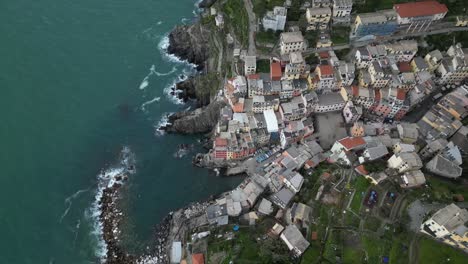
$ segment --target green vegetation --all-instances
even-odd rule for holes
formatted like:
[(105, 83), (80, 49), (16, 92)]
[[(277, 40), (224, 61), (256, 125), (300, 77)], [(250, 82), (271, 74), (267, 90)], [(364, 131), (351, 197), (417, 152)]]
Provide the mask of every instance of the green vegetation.
[(307, 42), (309, 47), (314, 46), (315, 46), (318, 40), (318, 32), (316, 31), (312, 31), (306, 31), (304, 35), (304, 38)]
[(338, 230), (331, 230), (333, 231), (329, 231), (328, 238), (325, 244), (324, 252), (323, 253), (323, 257), (327, 260), (332, 262), (333, 263), (335, 262), (336, 256), (340, 256), (341, 255), (341, 251), (342, 239), (341, 232)]
[(271, 11), (276, 6), (283, 6), (284, 4), (284, 0), (252, 0), (253, 7), (253, 11), (254, 11), (258, 18), (261, 18), (265, 15), (267, 11)]
[(429, 238), (425, 237), (421, 237), (419, 241), (419, 263), (455, 263), (453, 264), (462, 263), (466, 263), (467, 256), (461, 251), (449, 246), (433, 240)]
[(361, 250), (356, 249), (351, 247), (344, 247), (343, 250), (343, 263), (364, 263), (364, 261), (365, 253)]
[(311, 242), (310, 246), (303, 255), (301, 259), (301, 264), (311, 264), (320, 263), (321, 251), (321, 246), (319, 242), (315, 241), (311, 241), (310, 244)]
[(367, 189), (370, 185), (369, 181), (365, 178), (361, 176), (358, 176), (353, 185), (354, 185), (355, 189), (355, 193), (352, 201), (350, 207), (350, 209), (356, 213), (359, 213), (362, 203), (363, 200)]
[(344, 44), (348, 44), (349, 42), (350, 27), (340, 26), (336, 26), (331, 28), (331, 39), (334, 45)]
[(337, 57), (341, 60), (344, 60), (346, 56), (350, 53), (351, 50), (348, 48), (346, 49), (335, 50), (335, 53)]
[(446, 51), (450, 45), (460, 42), (463, 46), (464, 47), (468, 47), (468, 34), (465, 33), (467, 32), (451, 32), (453, 33), (444, 34), (428, 35), (425, 39), (428, 44), (428, 46), (426, 49), (422, 50), (420, 54), (425, 54), (432, 50), (437, 49), (441, 51)]
[(381, 221), (378, 218), (370, 216), (365, 220), (365, 224), (364, 225), (365, 229), (376, 232), (380, 226), (381, 225)]
[(209, 102), (210, 98), (216, 94), (221, 84), (221, 80), (217, 72), (210, 72), (205, 75), (201, 75), (197, 77), (198, 79), (196, 83), (196, 95), (202, 103)]
[(255, 37), (257, 42), (263, 44), (274, 44), (278, 41), (279, 37), (280, 31), (274, 32), (276, 31), (270, 30), (266, 30), (268, 31), (260, 31), (256, 33), (256, 37)]
[(392, 245), (391, 241), (382, 239), (370, 235), (364, 234), (361, 238), (364, 249), (367, 253), (367, 258), (368, 256), (367, 262), (370, 263), (381, 263), (382, 261), (382, 257), (387, 256), (389, 256), (389, 253), (391, 249), (391, 245)]
[(226, 14), (225, 19), (225, 24), (232, 28), (235, 34), (239, 41), (243, 46), (247, 46), (248, 42), (249, 25), (249, 21), (247, 11), (245, 8), (243, 1), (235, 0), (227, 0), (223, 7), (223, 12)]
[(404, 264), (408, 263), (409, 257), (409, 246), (410, 244), (407, 238), (402, 236), (393, 236), (390, 238), (392, 241), (392, 247), (389, 254), (390, 263), (393, 264)]
[(320, 62), (318, 57), (314, 54), (311, 54), (306, 57), (305, 58), (306, 63), (312, 66), (316, 65)]
[(345, 215), (344, 220), (345, 226), (350, 227), (359, 228), (360, 220), (360, 218), (353, 213), (351, 212), (347, 212)]
[(433, 176), (427, 176), (426, 180), (431, 189), (431, 199), (442, 202), (449, 202), (453, 200), (453, 195), (457, 194), (461, 194), (466, 198), (468, 198), (468, 188), (464, 185), (459, 183), (459, 182), (441, 178)]
[(378, 160), (370, 162), (364, 164), (364, 167), (369, 173), (378, 172), (384, 171), (387, 167), (387, 162), (384, 160)]
[(266, 59), (260, 59), (262, 60), (257, 60), (257, 72), (264, 73), (269, 73), (270, 71), (270, 61)]

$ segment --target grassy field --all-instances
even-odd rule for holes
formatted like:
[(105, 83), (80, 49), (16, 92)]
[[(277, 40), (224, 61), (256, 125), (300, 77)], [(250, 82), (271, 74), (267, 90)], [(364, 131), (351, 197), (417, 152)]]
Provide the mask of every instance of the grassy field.
[(360, 176), (354, 181), (353, 185), (355, 189), (355, 193), (352, 201), (350, 207), (350, 209), (356, 213), (359, 213), (362, 203), (363, 200), (366, 194), (367, 189), (370, 185), (369, 181), (365, 178), (361, 176)]
[(468, 255), (459, 250), (456, 249), (438, 242), (426, 237), (421, 237), (419, 241), (419, 254), (418, 252), (419, 259), (419, 263), (448, 263), (459, 264), (467, 262)]
[(279, 41), (279, 36), (280, 32), (275, 32), (271, 30), (267, 30), (269, 31), (260, 31), (256, 33), (256, 37), (255, 38), (258, 43), (263, 44), (274, 44)]
[(350, 29), (351, 28), (342, 26), (340, 27), (332, 27), (331, 32), (331, 39), (334, 45), (342, 44), (346, 44), (349, 43), (349, 39)]
[(283, 6), (284, 2), (284, 0), (252, 0), (253, 8), (254, 11), (257, 16), (257, 17), (261, 18), (265, 15), (267, 11), (272, 11), (275, 6)]
[(232, 28), (236, 36), (242, 45), (245, 47), (248, 45), (249, 21), (247, 11), (244, 6), (243, 1), (237, 0), (228, 0), (223, 6), (223, 11), (226, 15), (225, 18), (225, 22), (228, 26)]
[(458, 194), (462, 194), (466, 198), (468, 198), (468, 189), (466, 186), (459, 183), (458, 182), (440, 178), (435, 176), (427, 176), (426, 180), (432, 191), (432, 199), (438, 201), (445, 202), (449, 202), (453, 200), (453, 195)]
[(269, 73), (270, 71), (270, 61), (266, 59), (262, 59), (257, 61), (257, 72), (262, 73)]
[(366, 261), (369, 263), (381, 263), (384, 256), (389, 256), (389, 255), (391, 248), (391, 241), (382, 239), (368, 235), (363, 235), (362, 237), (362, 241), (364, 248), (367, 253), (368, 260)]

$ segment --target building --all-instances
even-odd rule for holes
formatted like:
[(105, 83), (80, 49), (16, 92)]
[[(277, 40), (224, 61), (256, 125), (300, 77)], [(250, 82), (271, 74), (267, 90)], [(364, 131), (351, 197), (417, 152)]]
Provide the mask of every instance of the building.
[(249, 75), (257, 73), (256, 72), (256, 66), (257, 68), (256, 61), (256, 56), (245, 56), (244, 59), (244, 71), (245, 75)]
[(454, 162), (450, 160), (442, 155), (438, 154), (425, 165), (425, 168), (430, 172), (443, 177), (450, 178), (457, 178), (461, 176), (462, 174), (462, 168)]
[(271, 62), (270, 67), (270, 79), (273, 81), (281, 81), (283, 74), (282, 75), (281, 63), (279, 62)]
[(345, 24), (349, 24), (351, 19), (351, 13), (353, 4), (353, 0), (333, 0), (333, 19), (332, 17), (333, 24), (340, 24), (344, 23)]
[(294, 255), (299, 256), (301, 256), (306, 250), (309, 246), (310, 244), (303, 236), (299, 230), (295, 225), (288, 225), (283, 232), (280, 237), (284, 242), (286, 244), (290, 251), (292, 251)]
[(423, 164), (419, 156), (414, 152), (407, 152), (405, 153), (401, 153), (395, 154), (387, 161), (389, 169), (390, 168), (392, 168), (397, 170), (398, 172), (403, 173), (408, 171), (417, 170), (421, 169), (423, 166)]
[(415, 170), (413, 171), (409, 171), (405, 173), (401, 176), (400, 183), (400, 187), (404, 189), (406, 189), (418, 187), (423, 185), (427, 182), (426, 181), (424, 174), (419, 170)]
[(393, 148), (393, 153), (397, 153), (396, 154), (400, 153), (411, 152), (415, 152), (416, 150), (415, 146), (412, 144), (406, 144), (401, 142), (397, 142), (392, 148)]
[(264, 198), (263, 198), (259, 205), (258, 209), (257, 211), (261, 214), (266, 215), (270, 215), (273, 211), (272, 203), (266, 199)]
[(452, 136), (451, 140), (459, 149), (462, 154), (467, 155), (468, 155), (468, 128), (467, 126), (463, 126)]
[(222, 28), (224, 27), (224, 18), (223, 14), (219, 13), (218, 13), (215, 18), (215, 23), (217, 27)]
[(380, 36), (386, 36), (391, 35), (398, 29), (397, 14), (395, 11), (390, 9), (391, 10), (383, 10), (376, 12), (372, 13), (368, 13), (358, 14), (353, 24), (351, 29), (350, 38), (355, 39), (360, 39), (367, 36), (371, 37)]
[(465, 225), (468, 220), (468, 210), (460, 208), (453, 203), (439, 210), (429, 219), (422, 224), (420, 231), (437, 239), (442, 242), (461, 249), (467, 252), (468, 250), (468, 229)]
[(196, 253), (198, 254), (192, 254), (192, 264), (205, 264), (204, 255), (200, 253)]
[(413, 2), (397, 4), (394, 5), (394, 9), (397, 14), (397, 18), (398, 24), (408, 26), (406, 32), (414, 32), (427, 31), (431, 24), (444, 18), (448, 11), (447, 6), (436, 1), (421, 1), (419, 2)]
[(325, 93), (327, 94), (322, 94), (318, 95), (318, 103), (315, 108), (314, 112), (319, 113), (331, 112), (336, 111), (340, 111), (344, 108), (345, 104), (345, 102), (340, 94), (336, 93)]
[(447, 54), (441, 60), (439, 65), (435, 71), (438, 78), (439, 76), (438, 83), (443, 85), (452, 84), (458, 85), (459, 84), (468, 77), (468, 49), (462, 49), (461, 44), (457, 44), (452, 46), (447, 50)]
[(295, 194), (295, 193), (287, 188), (281, 188), (278, 192), (274, 193), (270, 198), (271, 201), (279, 207), (283, 209), (285, 209), (291, 201)]
[(354, 106), (353, 102), (352, 101), (348, 101), (345, 105), (343, 109), (343, 115), (347, 124), (353, 124), (358, 121), (361, 117), (363, 112), (361, 106)]
[(312, 208), (302, 203), (294, 203), (291, 207), (290, 211), (291, 221), (292, 222), (300, 226), (308, 227), (310, 223), (310, 217), (312, 212)]
[(316, 7), (314, 8), (307, 8), (306, 13), (306, 17), (308, 24), (307, 30), (320, 30), (327, 29), (329, 25), (331, 19), (331, 15), (332, 13), (330, 7)]
[(282, 55), (291, 53), (292, 52), (303, 51), (305, 48), (305, 44), (304, 39), (301, 32), (299, 31), (295, 31), (297, 32), (285, 32), (281, 33), (280, 38), (280, 51)]
[(289, 55), (289, 62), (290, 63), (286, 64), (284, 75), (284, 78), (288, 80), (298, 79), (305, 73), (306, 65), (306, 64), (301, 52), (291, 52)]
[(182, 243), (179, 241), (177, 241), (172, 243), (170, 259), (171, 263), (180, 263), (182, 256)]
[(397, 129), (399, 137), (402, 141), (403, 143), (412, 144), (416, 142), (419, 136), (419, 134), (418, 125), (413, 123), (401, 123), (397, 125)]
[(337, 86), (336, 81), (335, 74), (335, 70), (332, 65), (326, 64), (322, 64), (315, 68), (314, 73), (309, 75), (309, 85), (319, 94), (323, 93), (327, 93), (339, 91), (340, 87)]
[(363, 150), (366, 146), (366, 141), (361, 137), (347, 137), (340, 140), (336, 141), (330, 150), (331, 154), (329, 158), (329, 162), (338, 162), (350, 166), (358, 158), (354, 155), (353, 151)]
[(264, 30), (283, 31), (285, 27), (287, 15), (287, 10), (285, 7), (277, 6), (275, 7), (274, 7), (273, 11), (268, 11), (262, 20), (262, 23)]

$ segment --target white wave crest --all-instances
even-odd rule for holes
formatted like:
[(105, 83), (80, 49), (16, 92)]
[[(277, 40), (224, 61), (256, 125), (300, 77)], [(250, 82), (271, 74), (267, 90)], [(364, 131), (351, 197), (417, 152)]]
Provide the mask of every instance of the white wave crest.
[(165, 73), (161, 73), (154, 70), (156, 69), (154, 68), (153, 67), (151, 72), (156, 75), (159, 76), (165, 76), (170, 75), (176, 72), (177, 71), (177, 67), (175, 65), (171, 70), (171, 71)]
[(64, 212), (61, 216), (59, 220), (59, 222), (60, 224), (68, 213), (72, 205), (73, 200), (77, 198), (80, 194), (88, 191), (90, 189), (88, 188), (86, 189), (79, 190), (65, 199), (65, 203), (67, 206), (67, 207)]
[(167, 51), (168, 48), (170, 44), (168, 35), (165, 35), (161, 40), (158, 45), (158, 48), (164, 59), (165, 57), (166, 61), (184, 65), (192, 68), (196, 68), (198, 66), (196, 65), (188, 62), (188, 61), (180, 59), (180, 58), (173, 54), (169, 54)]
[(107, 245), (103, 238), (103, 225), (100, 220), (101, 210), (101, 200), (105, 189), (112, 187), (115, 183), (123, 184), (123, 178), (118, 176), (127, 173), (133, 174), (135, 172), (129, 169), (134, 161), (133, 155), (128, 147), (124, 147), (122, 150), (119, 164), (102, 171), (97, 175), (98, 185), (94, 200), (90, 208), (86, 212), (86, 216), (93, 222), (93, 230), (91, 234), (96, 237), (97, 241), (95, 252), (96, 256), (101, 259), (101, 263), (105, 263), (107, 252)]
[(148, 105), (149, 105), (155, 102), (159, 102), (161, 98), (162, 97), (156, 97), (151, 100), (145, 102), (141, 105), (141, 109), (142, 111), (146, 111), (145, 107)]
[(172, 123), (169, 122), (169, 116), (173, 114), (174, 113), (164, 113), (161, 118), (159, 122), (154, 126), (155, 128), (155, 135), (160, 136), (164, 135), (165, 133), (165, 131), (161, 129), (161, 128), (166, 126)]
[(180, 105), (184, 104), (184, 101), (177, 96), (181, 93), (181, 91), (176, 89), (176, 85), (177, 81), (175, 79), (173, 82), (164, 88), (164, 90), (163, 90), (169, 100), (175, 104)]
[(148, 77), (150, 76), (146, 76), (141, 83), (139, 87), (140, 90), (142, 90), (146, 88), (149, 84)]

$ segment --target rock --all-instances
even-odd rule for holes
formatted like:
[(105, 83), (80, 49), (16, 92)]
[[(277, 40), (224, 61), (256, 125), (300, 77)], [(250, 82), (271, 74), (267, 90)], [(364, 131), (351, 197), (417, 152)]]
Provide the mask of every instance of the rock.
[(226, 104), (223, 100), (218, 100), (211, 103), (207, 106), (202, 108), (199, 108), (193, 111), (189, 111), (179, 112), (169, 117), (170, 126), (161, 128), (169, 132), (174, 132), (176, 133), (187, 134), (206, 133), (212, 131), (218, 121), (220, 111)]
[(208, 57), (210, 44), (208, 39), (211, 33), (206, 27), (202, 27), (200, 23), (196, 23), (192, 25), (184, 25), (175, 27), (172, 31), (169, 36), (169, 46), (167, 51), (171, 54), (178, 56), (180, 58), (198, 66), (197, 69), (200, 70), (204, 69), (206, 61)]
[(179, 99), (181, 99), (185, 102), (186, 102), (190, 99), (197, 99), (196, 94), (196, 88), (195, 79), (194, 77), (190, 77), (185, 80), (176, 84), (176, 90), (182, 91), (178, 94)]
[(199, 3), (198, 7), (199, 5), (199, 8), (208, 8), (212, 6), (217, 0), (203, 0)]

